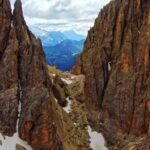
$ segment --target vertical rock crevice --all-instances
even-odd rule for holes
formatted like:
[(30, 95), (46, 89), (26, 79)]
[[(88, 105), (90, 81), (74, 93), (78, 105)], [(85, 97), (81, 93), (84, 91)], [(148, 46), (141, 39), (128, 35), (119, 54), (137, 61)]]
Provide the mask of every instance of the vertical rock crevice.
[[(116, 139), (121, 138), (117, 135), (120, 134), (139, 137), (144, 134), (149, 134), (149, 111), (147, 107), (145, 109), (145, 101), (148, 106), (149, 96), (149, 84), (150, 79), (149, 72), (150, 67), (149, 64), (150, 25), (149, 18), (150, 20), (150, 5), (149, 1), (143, 0), (114, 0), (102, 9), (96, 20), (94, 25), (89, 32), (85, 43), (84, 50), (76, 65), (72, 71), (76, 74), (85, 74), (85, 102), (87, 106), (89, 119), (93, 122), (97, 123), (100, 119), (94, 117), (94, 110), (101, 114), (100, 120), (103, 122), (104, 134), (106, 136), (106, 140), (111, 143), (115, 143)], [(111, 60), (111, 70), (109, 73), (108, 70), (107, 65)], [(116, 132), (116, 136), (112, 134)], [(110, 136), (112, 140), (108, 139)], [(146, 131), (144, 130), (146, 125)], [(94, 43), (93, 39), (94, 36)]]
[[(11, 9), (9, 0), (1, 1), (0, 2), (0, 50), (1, 54), (0, 65), (0, 81), (1, 79), (0, 88), (0, 132), (4, 135), (12, 136), (16, 131), (16, 125), (18, 125), (18, 129), (19, 135), (22, 139), (26, 141), (35, 149), (42, 149), (46, 150), (53, 149), (63, 149), (62, 144), (56, 145), (56, 142), (62, 143), (57, 135), (56, 127), (54, 123), (52, 103), (54, 100), (51, 90), (51, 80), (48, 74), (47, 65), (46, 65), (44, 53), (41, 44), (40, 40), (35, 38), (35, 37), (29, 30), (25, 22), (23, 15), (22, 8), (20, 0), (16, 0), (13, 15), (11, 13)], [(19, 103), (21, 103), (21, 112), (19, 116), (19, 123), (17, 123), (18, 115), (18, 111)]]
[(18, 81), (17, 69), (16, 69), (18, 64), (17, 63), (18, 43), (16, 39), (14, 27), (11, 27), (11, 23), (12, 17), (10, 4), (9, 0), (2, 1), (2, 0), (0, 2), (0, 81), (1, 79), (0, 88), (0, 114), (1, 112), (0, 119), (0, 130), (2, 134), (11, 135), (15, 132), (16, 128), (17, 114), (18, 94), (18, 90), (17, 79)]

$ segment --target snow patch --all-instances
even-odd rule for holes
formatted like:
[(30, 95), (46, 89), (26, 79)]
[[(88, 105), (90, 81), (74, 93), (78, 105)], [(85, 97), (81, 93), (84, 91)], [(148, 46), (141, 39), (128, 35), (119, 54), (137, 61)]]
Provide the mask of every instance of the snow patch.
[(11, 28), (13, 28), (13, 21), (11, 21)]
[(61, 78), (61, 80), (67, 84), (69, 84), (73, 83), (73, 81), (68, 79)]
[(57, 76), (55, 75), (57, 74), (52, 74), (53, 77)]
[(76, 77), (76, 75), (70, 74), (72, 80), (74, 80)]
[(57, 104), (58, 102), (58, 101), (55, 97), (54, 99)]
[[(67, 102), (67, 106), (66, 107), (62, 107), (63, 109), (66, 113), (70, 113), (71, 111), (71, 99), (70, 101), (69, 97), (66, 98)], [(55, 97), (54, 99), (56, 102), (57, 104), (58, 102), (58, 101)]]
[(88, 132), (90, 136), (90, 145), (93, 150), (108, 150), (105, 146), (105, 142), (104, 138), (102, 134), (95, 131), (92, 131), (91, 127), (89, 125), (88, 127)]
[(5, 136), (4, 138), (0, 133), (0, 140), (2, 141), (2, 145), (0, 145), (0, 150), (16, 150), (16, 144), (18, 144), (22, 146), (28, 150), (34, 150), (30, 147), (32, 146), (29, 146), (27, 142), (24, 141), (19, 138), (18, 132), (17, 132), (11, 137)]
[(108, 64), (108, 71), (111, 71), (111, 61), (109, 61)]
[(70, 113), (71, 111), (71, 100), (68, 98), (70, 97), (66, 98), (67, 102), (68, 102), (67, 106), (63, 108), (67, 113)]
[[(18, 111), (18, 117), (16, 127), (16, 131), (17, 131), (12, 137), (6, 136), (2, 136), (1, 132), (0, 135), (0, 140), (2, 141), (2, 145), (0, 145), (0, 150), (16, 150), (16, 144), (18, 144), (27, 149), (28, 150), (33, 150), (31, 146), (26, 142), (21, 139), (20, 138), (18, 132), (19, 120), (21, 112), (21, 103), (19, 100)], [(22, 92), (20, 92), (20, 99), (22, 96)]]
[(78, 124), (74, 122), (75, 127), (76, 125)]
[(75, 80), (75, 76), (71, 76), (72, 81), (74, 78)]

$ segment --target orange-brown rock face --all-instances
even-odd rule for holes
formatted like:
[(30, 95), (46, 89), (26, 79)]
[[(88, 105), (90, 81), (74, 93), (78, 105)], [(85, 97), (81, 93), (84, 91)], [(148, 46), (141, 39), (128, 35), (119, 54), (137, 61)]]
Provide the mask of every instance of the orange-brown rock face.
[[(80, 73), (85, 74), (85, 82), (86, 104), (89, 111), (89, 116), (95, 111), (99, 110), (100, 112), (99, 118), (107, 130), (107, 141), (111, 142), (116, 138), (118, 129), (122, 129), (123, 133), (132, 134), (138, 136), (145, 134), (150, 133), (149, 99), (150, 99), (150, 66), (149, 62), (150, 58), (150, 0), (115, 0), (110, 2), (107, 6), (103, 8), (95, 22), (94, 27), (89, 32), (85, 44), (84, 51), (74, 69), (74, 72), (80, 74)], [(90, 117), (91, 121), (92, 117)]]
[(16, 38), (15, 28), (11, 28), (11, 17), (12, 19), (10, 4), (8, 0), (5, 1), (1, 0), (0, 3), (0, 115), (0, 131), (5, 134), (6, 132), (8, 135), (12, 135), (12, 134), (15, 130), (17, 118), (18, 98), (18, 86), (17, 82), (18, 78), (17, 68), (18, 64), (18, 42)]
[(56, 128), (53, 121), (52, 102), (53, 98), (51, 94), (51, 83), (50, 79), (48, 75), (47, 68), (43, 51), (40, 40), (37, 40), (34, 36), (29, 30), (24, 20), (22, 12), (21, 4), (20, 0), (16, 0), (14, 12), (12, 16), (11, 11), (10, 4), (9, 0), (0, 0), (0, 132), (6, 135), (12, 135), (16, 132), (16, 128), (18, 112), (19, 103), (21, 103), (21, 112), (19, 122), (19, 134), (21, 138), (29, 143), (36, 150), (41, 150), (62, 149), (62, 144), (57, 145), (56, 143), (61, 143), (57, 138)]
[(5, 48), (6, 48), (8, 43), (7, 43), (10, 30), (11, 20), (11, 15), (12, 17), (11, 11), (10, 4), (9, 0), (5, 0), (4, 2), (4, 0), (0, 0), (0, 49), (1, 47), (0, 52), (0, 60), (1, 58), (3, 53)]

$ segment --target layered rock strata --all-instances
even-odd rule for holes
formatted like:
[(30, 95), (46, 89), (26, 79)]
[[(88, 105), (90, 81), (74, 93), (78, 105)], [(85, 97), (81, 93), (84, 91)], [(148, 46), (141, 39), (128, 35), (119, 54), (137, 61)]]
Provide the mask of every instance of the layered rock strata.
[(132, 135), (139, 138), (142, 135), (146, 135), (150, 133), (150, 58), (150, 1), (146, 0), (113, 0), (108, 5), (103, 8), (95, 21), (95, 25), (90, 29), (85, 43), (84, 50), (73, 71), (75, 74), (85, 74), (85, 100), (89, 113), (89, 119), (92, 123), (96, 122), (100, 123), (108, 143), (115, 145), (120, 133), (127, 136)]
[[(23, 140), (28, 141), (31, 146), (35, 149), (52, 149), (57, 147), (56, 142), (59, 141), (57, 137), (56, 128), (53, 122), (52, 101), (53, 98), (50, 91), (51, 83), (50, 79), (47, 72), (47, 67), (45, 62), (45, 58), (41, 44), (40, 40), (36, 39), (32, 33), (29, 30), (24, 20), (20, 0), (16, 1), (14, 10), (12, 16), (11, 9), (9, 0), (1, 0), (0, 3), (0, 67), (0, 110), (1, 113), (0, 118), (0, 131), (5, 135), (12, 136), (16, 131), (16, 126), (17, 122), (18, 112), (19, 103), (21, 103), (21, 112), (19, 122), (19, 127), (18, 131), (20, 136)], [(61, 147), (58, 148), (61, 149)]]

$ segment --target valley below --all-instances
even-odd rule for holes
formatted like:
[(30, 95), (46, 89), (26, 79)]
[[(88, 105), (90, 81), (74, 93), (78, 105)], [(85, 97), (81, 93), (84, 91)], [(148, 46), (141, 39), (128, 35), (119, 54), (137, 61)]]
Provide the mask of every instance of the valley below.
[[(104, 138), (102, 134), (98, 132), (93, 130), (88, 122), (87, 116), (87, 112), (86, 108), (84, 104), (83, 93), (84, 95), (84, 82), (85, 78), (84, 75), (74, 75), (69, 72), (64, 72), (60, 71), (53, 67), (48, 66), (49, 74), (49, 75), (52, 80), (53, 84), (57, 88), (53, 88), (54, 97), (53, 106), (54, 104), (54, 109), (56, 109), (57, 113), (62, 114), (62, 111), (68, 118), (69, 119), (65, 121), (64, 125), (67, 130), (66, 129), (65, 137), (62, 138), (65, 139), (68, 144), (66, 145), (68, 150), (72, 150), (72, 145), (76, 145), (76, 150), (89, 150), (91, 149), (96, 150), (100, 149), (101, 150), (107, 150)], [(12, 137), (4, 136), (0, 135), (0, 144), (1, 142), (0, 148), (3, 150), (33, 150), (31, 146), (29, 146), (27, 142), (23, 141), (19, 136), (18, 131), (18, 127), (19, 119), (17, 122), (16, 131), (17, 131)], [(21, 106), (17, 108), (20, 110), (18, 112), (22, 111), (21, 110)], [(18, 119), (20, 118), (18, 115)], [(56, 93), (56, 98), (55, 96)]]
[(31, 31), (35, 34), (37, 38), (40, 38), (46, 58), (46, 61), (48, 65), (53, 66), (62, 71), (67, 71), (71, 70), (76, 63), (81, 53), (82, 53), (84, 44), (85, 38), (84, 36), (79, 34), (72, 30), (61, 32), (63, 31), (46, 31), (41, 28), (40, 28), (36, 26), (32, 26), (34, 27), (30, 27)]

